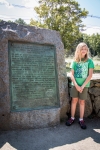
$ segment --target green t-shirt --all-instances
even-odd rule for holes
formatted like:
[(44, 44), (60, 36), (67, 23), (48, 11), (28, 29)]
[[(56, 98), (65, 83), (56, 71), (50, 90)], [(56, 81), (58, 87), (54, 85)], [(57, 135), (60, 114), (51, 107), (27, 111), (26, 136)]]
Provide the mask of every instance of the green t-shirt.
[[(82, 86), (88, 76), (89, 70), (90, 68), (94, 68), (94, 64), (92, 60), (90, 59), (89, 58), (86, 62), (82, 61), (84, 62), (80, 61), (82, 62), (77, 62), (73, 61), (71, 64), (70, 69), (71, 67), (74, 71), (74, 77), (76, 81), (79, 86)], [(87, 82), (89, 83), (85, 86), (88, 87), (90, 86), (90, 82)], [(72, 81), (72, 85), (75, 85), (73, 83)]]

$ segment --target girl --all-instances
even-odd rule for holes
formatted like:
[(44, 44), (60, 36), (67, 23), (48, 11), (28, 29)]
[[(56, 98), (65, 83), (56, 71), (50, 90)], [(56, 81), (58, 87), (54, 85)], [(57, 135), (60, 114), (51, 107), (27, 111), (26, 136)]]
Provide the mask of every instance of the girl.
[(84, 43), (80, 43), (76, 48), (74, 60), (71, 65), (71, 78), (72, 82), (71, 95), (72, 99), (71, 106), (71, 117), (66, 123), (67, 126), (69, 126), (73, 124), (75, 119), (74, 117), (76, 109), (76, 106), (79, 99), (80, 113), (79, 123), (82, 129), (86, 129), (86, 127), (85, 123), (83, 119), (84, 115), (85, 103), (86, 98), (87, 100), (87, 96), (88, 88), (90, 84), (90, 80), (92, 76), (93, 72), (94, 65), (93, 61), (89, 58), (89, 50), (86, 44)]

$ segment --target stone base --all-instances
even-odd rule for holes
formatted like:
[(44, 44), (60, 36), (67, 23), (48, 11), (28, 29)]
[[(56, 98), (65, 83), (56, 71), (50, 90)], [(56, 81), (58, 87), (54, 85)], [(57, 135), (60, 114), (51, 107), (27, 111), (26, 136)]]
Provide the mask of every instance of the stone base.
[(0, 129), (4, 130), (21, 129), (37, 128), (41, 128), (50, 126), (54, 126), (60, 123), (60, 109), (58, 108), (54, 109), (50, 109), (40, 110), (36, 110), (25, 112), (15, 112), (8, 114), (10, 115), (2, 116), (1, 118), (0, 125)]

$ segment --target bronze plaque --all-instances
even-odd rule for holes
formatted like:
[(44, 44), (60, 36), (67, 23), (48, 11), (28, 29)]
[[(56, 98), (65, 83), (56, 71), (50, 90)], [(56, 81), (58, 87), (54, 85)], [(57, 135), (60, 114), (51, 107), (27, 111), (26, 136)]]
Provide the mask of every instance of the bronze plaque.
[(10, 82), (10, 87), (11, 107), (11, 111), (24, 111), (36, 109), (42, 109), (55, 107), (59, 107), (59, 101), (57, 79), (56, 60), (56, 51), (55, 46), (51, 45), (44, 45), (29, 43), (28, 43), (9, 42), (9, 62)]

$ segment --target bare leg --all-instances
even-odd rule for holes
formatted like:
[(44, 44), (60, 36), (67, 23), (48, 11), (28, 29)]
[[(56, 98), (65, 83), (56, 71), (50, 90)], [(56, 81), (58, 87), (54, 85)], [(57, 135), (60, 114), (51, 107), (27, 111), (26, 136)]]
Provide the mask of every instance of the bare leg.
[(85, 100), (79, 100), (80, 112), (80, 118), (83, 119), (85, 107)]
[(76, 109), (76, 105), (78, 101), (78, 98), (72, 98), (71, 107), (71, 117), (66, 123), (67, 126), (69, 126), (73, 124), (74, 122), (74, 117)]
[(78, 103), (78, 98), (72, 98), (71, 107), (71, 117), (74, 117), (76, 109), (77, 101)]

